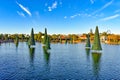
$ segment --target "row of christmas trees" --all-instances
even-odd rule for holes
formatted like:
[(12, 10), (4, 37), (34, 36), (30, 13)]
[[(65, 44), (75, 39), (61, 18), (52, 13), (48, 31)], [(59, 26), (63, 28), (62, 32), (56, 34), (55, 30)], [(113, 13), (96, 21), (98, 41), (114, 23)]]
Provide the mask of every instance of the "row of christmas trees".
[[(102, 47), (101, 46), (99, 33), (98, 26), (96, 26), (95, 34), (94, 37), (94, 41), (92, 46), (92, 50), (102, 50)], [(44, 36), (43, 45), (45, 46), (46, 50), (52, 49), (50, 47), (50, 38), (47, 34), (47, 30), (45, 27), (45, 32)], [(34, 47), (35, 45), (34, 32), (33, 28), (32, 28), (30, 37), (28, 41), (28, 46), (30, 47)], [(85, 47), (90, 49), (91, 48), (90, 39), (90, 35), (89, 34), (87, 35), (86, 46)], [(18, 45), (19, 39), (17, 35), (16, 36), (15, 43), (17, 47)]]
[[(94, 41), (92, 47), (92, 50), (98, 50), (98, 51), (102, 50), (100, 39), (98, 26), (96, 26), (95, 34), (94, 37)], [(87, 35), (86, 46), (84, 46), (88, 49), (90, 49), (91, 48), (90, 39), (90, 35), (89, 34)]]
[[(48, 35), (47, 34), (47, 29), (45, 27), (45, 32), (44, 36), (43, 47), (44, 45), (46, 50), (52, 49), (50, 47), (50, 39)], [(34, 32), (33, 28), (32, 28), (30, 37), (28, 41), (28, 46), (31, 47), (35, 47), (35, 41), (34, 36)]]

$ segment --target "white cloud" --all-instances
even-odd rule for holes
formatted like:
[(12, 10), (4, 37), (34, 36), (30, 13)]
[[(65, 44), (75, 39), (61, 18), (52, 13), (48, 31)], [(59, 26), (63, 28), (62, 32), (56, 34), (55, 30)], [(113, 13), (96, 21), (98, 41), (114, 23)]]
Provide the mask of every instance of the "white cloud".
[(62, 2), (59, 2), (60, 5), (62, 5)]
[(80, 17), (78, 16), (83, 17), (91, 17), (91, 15), (86, 13), (80, 13), (82, 14), (79, 13), (71, 16), (69, 17), (72, 19), (76, 17)]
[(107, 3), (99, 9), (92, 13), (92, 15), (93, 15), (101, 11), (109, 6), (113, 3), (113, 0), (111, 0), (111, 1)]
[(74, 18), (78, 16), (77, 14), (70, 16), (70, 18)]
[(95, 3), (94, 2), (94, 0), (90, 0), (91, 4)]
[(52, 11), (52, 8), (50, 7), (48, 7), (48, 11)]
[(45, 3), (45, 7), (46, 6), (49, 4)]
[(39, 11), (36, 11), (35, 14), (37, 18), (41, 18), (40, 17)]
[(56, 1), (52, 4), (53, 5), (48, 7), (48, 11), (52, 11), (53, 9), (57, 8), (58, 3), (56, 2), (58, 1)]
[(21, 12), (17, 11), (18, 15), (23, 16), (21, 17), (25, 17), (25, 14)]
[(31, 12), (25, 7), (17, 2), (16, 2), (18, 6), (30, 16), (32, 16)]
[(57, 8), (57, 2), (55, 1), (52, 6), (53, 10), (55, 8)]
[(64, 16), (64, 19), (67, 19), (67, 16)]
[(120, 12), (120, 9), (119, 9), (114, 12), (116, 13)]
[(111, 16), (101, 19), (101, 21), (105, 21), (109, 20), (114, 19), (120, 16), (119, 14), (114, 14), (116, 15)]
[(84, 15), (83, 14), (79, 14), (81, 13), (70, 16), (70, 18), (74, 18), (80, 16)]
[(103, 17), (104, 15), (104, 13), (99, 13), (93, 16), (94, 18)]

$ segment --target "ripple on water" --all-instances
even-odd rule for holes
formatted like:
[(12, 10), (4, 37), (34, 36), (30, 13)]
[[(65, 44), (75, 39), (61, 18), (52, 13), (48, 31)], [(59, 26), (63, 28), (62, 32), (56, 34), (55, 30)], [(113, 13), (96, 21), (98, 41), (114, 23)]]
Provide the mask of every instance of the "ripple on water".
[[(119, 54), (120, 52), (119, 48), (120, 46), (106, 45), (104, 45), (103, 52), (100, 58), (98, 55), (92, 55), (92, 53), (86, 53), (85, 48), (84, 49), (85, 44), (69, 44), (65, 45), (61, 44), (51, 44), (51, 48), (50, 55), (43, 55), (46, 54), (42, 51), (42, 47), (40, 43), (37, 43), (37, 46), (35, 50), (34, 56), (32, 55), (30, 55), (28, 47), (25, 43), (21, 43), (20, 41), (20, 47), (19, 45), (17, 52), (14, 43), (8, 44), (2, 44), (0, 47), (0, 79), (10, 79), (12, 80), (17, 79), (21, 80), (28, 79), (36, 79), (34, 80), (49, 79), (54, 80), (58, 79), (62, 80), (65, 79), (72, 80), (70, 79), (89, 80), (94, 80), (98, 79), (98, 80), (102, 79), (101, 80), (107, 79), (106, 80), (116, 79), (120, 79), (120, 62), (119, 58), (120, 58)], [(32, 60), (31, 58), (32, 56)], [(47, 60), (46, 58), (47, 56)]]

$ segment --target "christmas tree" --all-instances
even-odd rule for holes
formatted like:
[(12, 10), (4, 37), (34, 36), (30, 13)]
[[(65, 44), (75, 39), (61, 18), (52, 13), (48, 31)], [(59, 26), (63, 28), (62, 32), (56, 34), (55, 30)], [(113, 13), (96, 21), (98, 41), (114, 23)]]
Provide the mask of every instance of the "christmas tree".
[(29, 43), (30, 41), (30, 45), (35, 45), (34, 35), (34, 31), (32, 27), (30, 39)]
[(91, 46), (90, 41), (90, 35), (88, 33), (86, 43), (85, 47), (88, 48), (92, 47)]
[(97, 25), (96, 28), (94, 36), (94, 41), (92, 46), (92, 50), (102, 50), (101, 43), (100, 44), (100, 39), (98, 27)]

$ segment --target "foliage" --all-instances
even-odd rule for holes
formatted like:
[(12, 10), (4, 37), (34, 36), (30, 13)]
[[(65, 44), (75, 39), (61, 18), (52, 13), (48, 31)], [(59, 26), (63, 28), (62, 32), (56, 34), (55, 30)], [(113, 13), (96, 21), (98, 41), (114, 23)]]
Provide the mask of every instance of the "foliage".
[(65, 43), (66, 45), (68, 41), (66, 37), (65, 39)]
[(47, 29), (45, 27), (45, 31), (43, 44), (46, 44), (47, 40)]
[(30, 39), (30, 45), (35, 45), (34, 35), (34, 31), (32, 27)]
[(17, 48), (19, 43), (19, 38), (17, 34), (16, 37), (14, 41), (16, 45)]
[(42, 42), (42, 38), (43, 34), (40, 32), (36, 34), (34, 34), (34, 39), (39, 42)]
[(70, 38), (70, 42), (72, 45), (73, 41), (73, 37)]
[(85, 37), (87, 37), (86, 44), (85, 48), (86, 47), (91, 47), (90, 40), (90, 35), (89, 34)]
[(100, 42), (100, 38), (99, 33), (98, 26), (96, 26), (95, 35), (94, 36), (94, 40), (92, 48), (92, 50), (102, 50), (101, 43)]
[(51, 49), (50, 46), (50, 39), (48, 35), (46, 43), (46, 47), (47, 51), (49, 49)]

